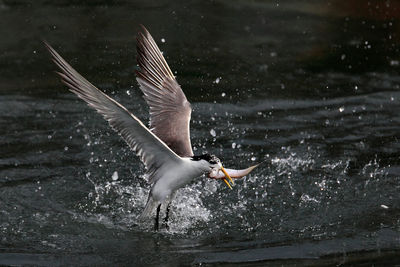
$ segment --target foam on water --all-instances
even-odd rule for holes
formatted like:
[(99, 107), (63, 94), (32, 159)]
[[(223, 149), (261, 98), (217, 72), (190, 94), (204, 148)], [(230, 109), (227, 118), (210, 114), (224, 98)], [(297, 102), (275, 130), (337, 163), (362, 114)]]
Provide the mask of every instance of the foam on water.
[[(87, 202), (80, 203), (79, 206), (84, 213), (77, 217), (81, 220), (92, 223), (96, 222), (105, 225), (106, 227), (127, 228), (138, 227), (152, 232), (154, 222), (152, 218), (144, 221), (138, 220), (147, 200), (150, 187), (143, 182), (138, 182), (133, 185), (129, 185), (120, 181), (113, 180), (102, 182), (95, 182), (96, 179), (87, 177), (94, 187), (92, 191), (88, 193)], [(203, 199), (218, 190), (215, 180), (205, 184), (203, 180), (195, 183), (178, 190), (175, 198), (172, 203), (169, 218), (169, 234), (182, 234), (194, 229), (200, 224), (206, 224), (212, 217), (210, 210), (203, 204)], [(162, 206), (160, 218), (164, 218), (166, 206)]]
[[(281, 151), (273, 157), (265, 157), (265, 161), (251, 174), (245, 178), (237, 180), (233, 191), (227, 190), (221, 181), (211, 180), (204, 177), (199, 177), (198, 181), (190, 184), (178, 191), (170, 209), (169, 231), (165, 231), (163, 226), (161, 232), (172, 234), (202, 235), (223, 231), (233, 225), (242, 231), (252, 233), (256, 230), (260, 232), (277, 231), (286, 223), (284, 219), (277, 221), (271, 220), (271, 216), (287, 216), (282, 213), (282, 207), (290, 205), (294, 212), (306, 213), (310, 212), (323, 211), (327, 205), (342, 205), (340, 199), (344, 189), (350, 190), (354, 181), (348, 179), (349, 164), (350, 160), (341, 159), (325, 161), (317, 148), (311, 148), (305, 143), (301, 143), (297, 146), (291, 147), (282, 147)], [(107, 172), (111, 174), (105, 179), (98, 179), (89, 174), (87, 178), (93, 185), (93, 190), (88, 193), (87, 199), (79, 204), (80, 209), (83, 213), (75, 218), (91, 223), (98, 223), (110, 228), (153, 231), (153, 220), (140, 221), (138, 220), (147, 200), (149, 189), (144, 177), (139, 174), (145, 170), (139, 170), (134, 179), (125, 177), (114, 169)], [(375, 160), (366, 164), (358, 171), (359, 175), (369, 177), (361, 185), (356, 184), (353, 190), (362, 190), (372, 182), (385, 176), (385, 172)], [(313, 227), (314, 235), (325, 236), (327, 232), (322, 223), (320, 233)], [(161, 219), (165, 214), (165, 206), (161, 211)], [(262, 220), (268, 220), (269, 224), (263, 224)], [(305, 233), (299, 228), (299, 233)], [(253, 216), (257, 213), (258, 217)]]

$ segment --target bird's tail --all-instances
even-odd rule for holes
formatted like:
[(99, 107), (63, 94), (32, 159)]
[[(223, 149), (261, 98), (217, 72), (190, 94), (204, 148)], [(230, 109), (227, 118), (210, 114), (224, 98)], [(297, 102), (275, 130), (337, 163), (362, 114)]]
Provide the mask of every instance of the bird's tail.
[(156, 208), (160, 203), (159, 201), (155, 201), (151, 196), (152, 195), (149, 195), (145, 208), (141, 215), (139, 219), (141, 220), (144, 219), (149, 218), (156, 209)]

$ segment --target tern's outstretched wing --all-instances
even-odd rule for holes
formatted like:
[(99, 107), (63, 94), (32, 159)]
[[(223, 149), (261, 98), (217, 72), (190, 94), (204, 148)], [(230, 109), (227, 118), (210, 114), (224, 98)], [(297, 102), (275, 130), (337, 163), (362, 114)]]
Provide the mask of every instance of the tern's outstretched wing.
[(138, 33), (137, 42), (137, 50), (138, 54), (137, 59), (140, 69), (137, 73), (137, 80), (144, 95), (144, 97), (150, 108), (150, 130), (162, 140), (176, 153), (182, 157), (189, 157), (193, 155), (190, 138), (190, 129), (191, 107), (168, 65), (150, 33), (142, 25), (143, 31)]
[(98, 111), (109, 123), (114, 130), (120, 134), (134, 152), (136, 152), (146, 167), (151, 180), (150, 182), (156, 181), (163, 170), (170, 168), (174, 163), (178, 163), (182, 159), (177, 155), (162, 141), (155, 135), (136, 117), (120, 104), (102, 92), (83, 77), (70, 66), (49, 44), (45, 43), (52, 56), (53, 60), (62, 71), (57, 73), (62, 77), (62, 81), (68, 86), (70, 90)]

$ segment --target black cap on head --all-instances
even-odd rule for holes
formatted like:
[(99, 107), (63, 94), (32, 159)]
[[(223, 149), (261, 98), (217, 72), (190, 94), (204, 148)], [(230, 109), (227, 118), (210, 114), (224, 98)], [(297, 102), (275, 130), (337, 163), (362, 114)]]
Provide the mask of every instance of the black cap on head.
[(193, 156), (191, 159), (195, 161), (204, 160), (205, 160), (210, 163), (212, 164), (216, 164), (220, 161), (219, 160), (215, 155), (211, 155), (207, 153), (208, 154), (205, 154), (197, 156)]

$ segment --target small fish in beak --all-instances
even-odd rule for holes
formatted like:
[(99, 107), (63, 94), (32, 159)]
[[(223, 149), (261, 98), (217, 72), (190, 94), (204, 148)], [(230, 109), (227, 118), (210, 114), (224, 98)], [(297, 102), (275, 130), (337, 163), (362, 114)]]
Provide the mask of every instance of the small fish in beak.
[(258, 164), (248, 168), (239, 170), (231, 169), (224, 169), (221, 165), (221, 169), (214, 169), (208, 174), (209, 178), (218, 179), (225, 179), (226, 181), (225, 177), (229, 177), (230, 179), (234, 178), (235, 179), (239, 179), (249, 174), (252, 170), (258, 166)]

